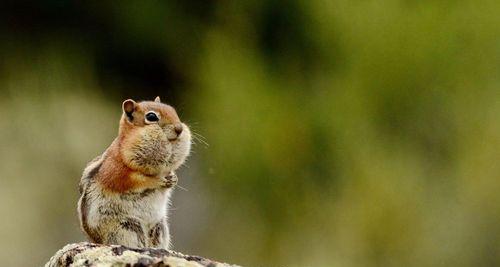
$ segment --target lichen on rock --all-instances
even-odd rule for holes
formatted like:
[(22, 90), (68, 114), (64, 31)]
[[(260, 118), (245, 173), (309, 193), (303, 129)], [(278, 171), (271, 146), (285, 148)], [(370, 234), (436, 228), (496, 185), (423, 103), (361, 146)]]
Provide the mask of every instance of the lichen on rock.
[(237, 266), (214, 261), (197, 256), (184, 255), (178, 252), (163, 250), (165, 249), (141, 248), (133, 248), (117, 245), (103, 245), (85, 242), (82, 243), (68, 244), (60, 250), (46, 263), (45, 267), (81, 267), (85, 266), (106, 267), (132, 266), (181, 267), (226, 267)]

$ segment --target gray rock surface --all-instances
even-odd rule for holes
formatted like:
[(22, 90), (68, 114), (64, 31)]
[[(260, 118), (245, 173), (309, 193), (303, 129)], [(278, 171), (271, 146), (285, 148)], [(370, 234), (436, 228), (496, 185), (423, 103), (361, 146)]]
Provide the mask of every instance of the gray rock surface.
[(177, 252), (160, 249), (145, 248), (139, 249), (116, 245), (103, 245), (85, 242), (80, 243), (69, 244), (60, 250), (46, 263), (45, 267), (68, 267), (93, 266), (97, 267), (140, 266), (144, 267), (148, 266), (167, 267), (223, 267), (238, 266), (218, 262), (197, 256), (184, 255)]

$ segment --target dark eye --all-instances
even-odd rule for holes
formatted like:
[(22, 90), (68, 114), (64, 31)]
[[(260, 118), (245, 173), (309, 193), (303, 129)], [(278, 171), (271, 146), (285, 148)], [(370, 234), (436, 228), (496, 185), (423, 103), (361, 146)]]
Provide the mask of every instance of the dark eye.
[(149, 112), (145, 114), (146, 121), (151, 122), (157, 122), (159, 119), (157, 115), (155, 115), (157, 114), (153, 112)]

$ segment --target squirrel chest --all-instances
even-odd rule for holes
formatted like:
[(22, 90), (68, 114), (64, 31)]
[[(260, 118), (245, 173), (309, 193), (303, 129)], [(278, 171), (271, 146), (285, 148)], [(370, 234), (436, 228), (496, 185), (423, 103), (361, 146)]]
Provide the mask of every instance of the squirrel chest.
[(87, 197), (93, 199), (92, 204), (87, 207), (88, 211), (87, 220), (90, 227), (94, 227), (98, 226), (100, 222), (110, 217), (121, 218), (131, 218), (136, 220), (142, 225), (146, 227), (150, 227), (166, 218), (169, 199), (171, 193), (171, 189), (162, 188), (160, 189), (145, 189), (141, 192), (136, 192), (123, 194), (104, 192), (97, 186), (91, 186)]

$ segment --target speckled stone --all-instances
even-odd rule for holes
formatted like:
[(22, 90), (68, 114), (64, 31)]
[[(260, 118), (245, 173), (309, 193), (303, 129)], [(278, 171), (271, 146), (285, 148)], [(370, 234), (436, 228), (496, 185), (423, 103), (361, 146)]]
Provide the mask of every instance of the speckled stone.
[(85, 266), (100, 267), (146, 267), (150, 266), (161, 267), (236, 267), (238, 266), (218, 262), (197, 256), (184, 255), (178, 252), (168, 251), (163, 249), (143, 248), (139, 249), (116, 245), (103, 245), (85, 242), (80, 243), (69, 244), (57, 252), (45, 265), (45, 267), (81, 267)]

